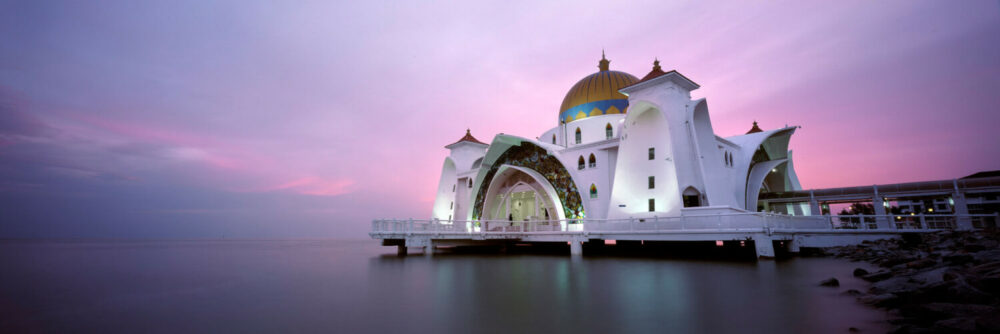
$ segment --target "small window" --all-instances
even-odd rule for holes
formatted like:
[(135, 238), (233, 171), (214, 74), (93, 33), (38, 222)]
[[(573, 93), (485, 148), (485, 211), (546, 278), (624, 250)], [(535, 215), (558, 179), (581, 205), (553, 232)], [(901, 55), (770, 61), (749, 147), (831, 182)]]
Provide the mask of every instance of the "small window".
[(453, 185), (453, 187), (452, 191), (455, 192), (456, 191), (457, 185)]
[(655, 148), (652, 148), (652, 147), (648, 149), (648, 160), (654, 160), (655, 158)]
[(552, 144), (556, 144), (556, 136), (554, 133), (552, 136)]
[(597, 198), (597, 190), (596, 185), (592, 184), (590, 188), (590, 198), (594, 199)]
[(655, 176), (649, 176), (648, 179), (648, 189), (654, 189), (655, 187)]
[(607, 123), (605, 130), (606, 130), (606, 139), (612, 139), (613, 135), (613, 129), (610, 123)]
[(724, 152), (724, 163), (727, 167), (728, 165), (729, 167), (728, 152)]
[(450, 201), (450, 205), (449, 209), (453, 209), (454, 206), (452, 205), (455, 203), (451, 202)]
[(473, 186), (473, 182), (470, 178), (468, 181), (468, 188), (472, 188)]
[(700, 206), (700, 200), (698, 195), (683, 195), (683, 206), (686, 207), (696, 207)]
[(590, 168), (594, 168), (597, 166), (596, 162), (596, 158), (594, 154), (590, 154), (588, 164)]
[(648, 201), (648, 211), (650, 212), (654, 212), (655, 210), (655, 199), (651, 198)]
[(582, 133), (579, 127), (577, 127), (575, 133), (575, 143), (577, 144), (581, 144), (582, 140)]
[(583, 156), (580, 156), (578, 160), (578, 169), (581, 170), (585, 169), (585, 161)]

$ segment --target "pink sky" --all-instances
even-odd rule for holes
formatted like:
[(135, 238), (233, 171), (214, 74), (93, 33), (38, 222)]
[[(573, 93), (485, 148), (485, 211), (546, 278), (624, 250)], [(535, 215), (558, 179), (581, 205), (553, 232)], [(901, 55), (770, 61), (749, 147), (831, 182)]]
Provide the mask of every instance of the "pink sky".
[(0, 236), (202, 237), (362, 237), (373, 217), (428, 217), (445, 149), (468, 129), (483, 142), (501, 132), (533, 137), (554, 125), (563, 96), (578, 79), (595, 71), (603, 47), (613, 68), (643, 77), (654, 57), (703, 86), (693, 96), (707, 97), (715, 131), (722, 137), (744, 133), (755, 119), (764, 129), (801, 124), (791, 143), (802, 186), (815, 188), (955, 178), (983, 170), (1000, 169), (1000, 146), (995, 135), (1000, 104), (1000, 1), (852, 1), (830, 2), (774, 1), (766, 4), (734, 2), (576, 2), (420, 3), (366, 2), (362, 4), (175, 1), (149, 5), (130, 2), (43, 4), (27, 1), (0, 4), (0, 195), (5, 201)]

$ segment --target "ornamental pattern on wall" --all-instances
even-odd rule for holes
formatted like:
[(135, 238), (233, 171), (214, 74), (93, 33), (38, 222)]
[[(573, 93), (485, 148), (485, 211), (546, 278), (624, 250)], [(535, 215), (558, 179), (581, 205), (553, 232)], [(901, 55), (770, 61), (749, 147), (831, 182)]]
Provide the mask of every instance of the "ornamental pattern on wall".
[[(543, 149), (533, 144), (523, 141), (519, 146), (511, 147), (500, 156), (492, 165), (486, 174), (481, 184), (489, 186), (499, 167), (504, 164), (531, 169), (543, 175), (556, 191), (567, 218), (585, 218), (585, 213), (578, 189), (567, 171), (557, 158), (550, 155)], [(485, 186), (479, 188), (473, 209), (473, 219), (480, 219), (483, 209), (487, 190)]]

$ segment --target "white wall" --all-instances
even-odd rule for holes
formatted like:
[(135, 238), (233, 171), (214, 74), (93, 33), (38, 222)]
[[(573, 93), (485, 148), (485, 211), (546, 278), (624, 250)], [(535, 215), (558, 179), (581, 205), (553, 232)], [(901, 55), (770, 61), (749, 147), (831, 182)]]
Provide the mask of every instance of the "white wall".
[[(615, 184), (610, 198), (608, 219), (622, 218), (679, 215), (681, 203), (677, 185), (676, 171), (674, 163), (668, 120), (658, 105), (647, 101), (630, 99), (630, 109), (625, 120), (623, 135), (617, 154), (617, 163), (613, 180)], [(648, 201), (651, 197), (655, 199), (655, 212), (648, 212)], [(648, 189), (648, 176), (655, 176), (655, 189)], [(648, 160), (648, 150), (651, 147), (655, 148), (655, 160)]]
[(456, 167), (454, 162), (450, 157), (446, 157), (443, 164), (437, 192), (435, 198), (434, 205), (432, 211), (432, 218), (436, 219), (445, 220), (449, 219), (450, 215), (453, 219), (454, 210), (452, 206), (456, 197), (456, 193), (453, 189), (457, 190), (457, 180)]

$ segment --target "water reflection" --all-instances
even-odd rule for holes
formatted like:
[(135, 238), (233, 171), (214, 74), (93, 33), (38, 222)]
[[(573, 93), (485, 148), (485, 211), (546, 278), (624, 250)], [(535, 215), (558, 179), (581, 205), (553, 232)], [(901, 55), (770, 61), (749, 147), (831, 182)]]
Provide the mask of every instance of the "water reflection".
[[(574, 258), (569, 256), (518, 254), (436, 254), (433, 258), (419, 257), (376, 256), (370, 263), (369, 276), (377, 281), (380, 298), (414, 298), (413, 303), (425, 307), (385, 309), (380, 311), (404, 315), (420, 314), (436, 319), (433, 323), (421, 324), (438, 331), (532, 332), (553, 331), (621, 332), (668, 331), (684, 333), (700, 332), (843, 333), (850, 327), (879, 332), (887, 329), (883, 312), (860, 305), (840, 292), (852, 287), (864, 289), (864, 283), (848, 277), (854, 264), (828, 259), (795, 259), (780, 261), (713, 261), (616, 257), (594, 257)], [(817, 287), (818, 280), (838, 276), (846, 285), (840, 289)]]
[[(437, 254), (433, 256), (396, 257), (394, 249), (369, 241), (276, 241), (108, 242), (77, 243), (0, 242), (0, 332), (421, 332), (443, 333), (596, 332), (722, 332), (841, 333), (854, 326), (866, 332), (886, 332), (883, 313), (863, 306), (841, 292), (849, 288), (865, 289), (862, 282), (849, 276), (855, 264), (829, 259), (797, 259), (786, 261), (732, 261), (622, 257), (569, 257), (564, 251), (550, 254)], [(837, 289), (817, 287), (817, 281), (837, 276), (843, 285)]]

